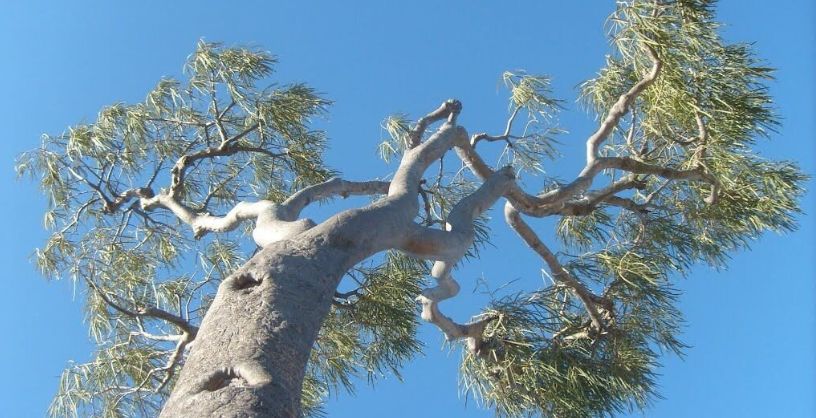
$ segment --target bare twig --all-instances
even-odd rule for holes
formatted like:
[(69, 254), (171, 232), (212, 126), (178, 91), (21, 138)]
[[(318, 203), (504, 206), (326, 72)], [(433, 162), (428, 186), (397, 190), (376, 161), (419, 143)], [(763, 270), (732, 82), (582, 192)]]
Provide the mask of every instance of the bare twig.
[(505, 129), (503, 134), (496, 136), (490, 135), (486, 133), (481, 133), (473, 135), (470, 142), (471, 146), (475, 148), (478, 142), (484, 140), (489, 142), (502, 141), (506, 141), (509, 147), (512, 147), (513, 145), (510, 139), (520, 139), (527, 138), (527, 136), (523, 137), (512, 136), (511, 133), (513, 123), (522, 107), (523, 106), (516, 106), (508, 119), (506, 123)]

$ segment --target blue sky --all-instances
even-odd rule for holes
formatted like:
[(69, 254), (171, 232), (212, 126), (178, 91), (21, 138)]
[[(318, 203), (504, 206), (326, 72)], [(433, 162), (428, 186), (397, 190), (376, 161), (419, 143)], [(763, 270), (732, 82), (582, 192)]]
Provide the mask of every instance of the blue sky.
[[(572, 175), (579, 167), (579, 150), (595, 124), (575, 102), (576, 86), (601, 68), (607, 48), (602, 25), (614, 2), (515, 1), (503, 2), (378, 2), (229, 2), (157, 1), (130, 2), (6, 0), (0, 20), (0, 92), (0, 115), (4, 138), (0, 143), (0, 219), (5, 220), (0, 246), (5, 279), (0, 302), (0, 350), (5, 378), (0, 380), (0, 416), (43, 416), (66, 362), (87, 360), (92, 349), (71, 282), (45, 282), (29, 261), (30, 253), (47, 238), (41, 224), (45, 203), (32, 182), (14, 180), (13, 159), (18, 153), (37, 146), (41, 133), (58, 133), (73, 123), (92, 120), (100, 107), (116, 101), (137, 102), (163, 75), (179, 75), (184, 60), (199, 39), (260, 46), (280, 56), (277, 81), (306, 81), (335, 101), (327, 120), (321, 123), (332, 139), (327, 161), (351, 179), (388, 175), (389, 169), (377, 160), (375, 150), (381, 136), (380, 121), (390, 113), (405, 112), (417, 118), (450, 96), (460, 99), (466, 107), (459, 121), (472, 131), (501, 130), (506, 114), (505, 94), (499, 87), (501, 71), (519, 68), (552, 75), (556, 96), (566, 101), (560, 124), (570, 133), (561, 138), (565, 157), (547, 168), (554, 174)], [(683, 340), (692, 346), (684, 359), (666, 356), (660, 382), (663, 398), (637, 417), (816, 417), (816, 264), (815, 195), (810, 191), (802, 203), (808, 214), (800, 218), (801, 230), (784, 236), (768, 234), (748, 251), (735, 254), (728, 270), (717, 272), (702, 267), (680, 285), (685, 291), (680, 303), (689, 323)], [(770, 142), (760, 141), (761, 153), (771, 158), (796, 159), (807, 173), (816, 174), (814, 29), (816, 8), (811, 0), (758, 1), (722, 0), (719, 11), (727, 40), (756, 42), (757, 53), (780, 71), (770, 86), (784, 124)], [(411, 417), (430, 404), (447, 417), (488, 417), (493, 415), (460, 398), (457, 391), (458, 353), (443, 348), (440, 333), (428, 324), (422, 327), (426, 353), (406, 368), (404, 384), (388, 377), (372, 390), (361, 380), (356, 396), (341, 394), (327, 404), (330, 417)], [(514, 279), (531, 288), (539, 281), (539, 261), (499, 224), (495, 243), (500, 248), (487, 251), (482, 262), (466, 264), (458, 274), (466, 294), (480, 276), (497, 286)], [(464, 297), (445, 309), (462, 319), (479, 311), (479, 299)]]

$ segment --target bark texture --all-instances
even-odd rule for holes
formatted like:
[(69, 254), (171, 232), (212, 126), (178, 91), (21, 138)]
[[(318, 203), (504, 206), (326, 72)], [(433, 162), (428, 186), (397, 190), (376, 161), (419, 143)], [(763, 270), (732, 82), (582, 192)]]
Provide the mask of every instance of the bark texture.
[[(243, 203), (222, 218), (188, 213), (169, 196), (141, 196), (143, 205), (157, 204), (177, 213), (200, 234), (234, 228), (241, 220), (254, 219), (257, 225), (252, 235), (263, 250), (221, 284), (214, 301), (201, 325), (173, 392), (162, 412), (162, 417), (297, 417), (300, 413), (300, 396), (305, 367), (322, 322), (329, 312), (335, 290), (342, 276), (358, 262), (386, 249), (398, 249), (418, 257), (436, 261), (432, 274), (440, 284), (420, 294), (424, 317), (442, 328), (450, 339), (467, 338), (469, 346), (477, 347), (483, 323), (459, 325), (440, 313), (437, 303), (456, 294), (457, 287), (449, 272), (474, 240), (473, 219), (495, 203), (513, 183), (512, 169), (500, 170), (490, 175), (479, 189), (456, 205), (444, 230), (425, 228), (413, 222), (419, 208), (418, 195), (422, 176), (429, 165), (453, 147), (468, 144), (468, 134), (453, 123), (461, 106), (455, 101), (448, 101), (425, 118), (412, 134), (413, 140), (391, 182), (352, 182), (336, 179), (302, 190), (280, 205), (269, 202)], [(312, 201), (332, 195), (386, 193), (385, 197), (366, 207), (342, 212), (317, 225), (309, 219), (298, 219), (301, 210)], [(426, 125), (445, 118), (449, 120), (424, 142), (420, 140)]]
[(350, 258), (350, 251), (312, 236), (309, 240), (286, 240), (277, 242), (267, 247), (221, 285), (215, 300), (203, 322), (175, 389), (162, 414), (167, 417), (247, 417), (252, 416), (293, 417), (299, 414), (301, 388), (305, 365), (323, 319), (328, 313), (334, 291)]
[[(642, 208), (614, 193), (643, 186), (634, 175), (648, 174), (673, 180), (700, 181), (711, 184), (711, 201), (715, 200), (719, 184), (702, 167), (683, 169), (656, 166), (628, 157), (600, 157), (597, 150), (639, 93), (650, 85), (661, 69), (660, 61), (649, 51), (655, 63), (651, 71), (617, 102), (597, 131), (587, 142), (587, 164), (570, 184), (534, 196), (523, 191), (516, 182), (512, 167), (493, 171), (474, 149), (480, 139), (500, 138), (478, 134), (471, 139), (465, 130), (455, 123), (462, 104), (451, 99), (421, 119), (406, 137), (407, 149), (391, 182), (356, 182), (334, 179), (302, 190), (280, 205), (265, 201), (251, 203), (243, 202), (223, 217), (195, 213), (177, 202), (172, 193), (154, 194), (143, 189), (122, 197), (138, 196), (144, 209), (163, 206), (192, 227), (196, 235), (233, 229), (243, 220), (255, 220), (254, 240), (264, 249), (222, 283), (197, 335), (174, 390), (161, 416), (294, 417), (300, 415), (300, 392), (307, 362), (322, 322), (331, 309), (332, 297), (342, 276), (356, 264), (381, 251), (395, 249), (435, 263), (431, 273), (437, 285), (418, 294), (423, 318), (439, 327), (449, 340), (464, 339), (470, 351), (480, 355), (483, 329), (492, 318), (481, 318), (471, 324), (458, 324), (441, 312), (439, 303), (458, 294), (459, 286), (450, 272), (474, 241), (474, 219), (503, 197), (507, 199), (506, 212), (508, 224), (544, 259), (559, 281), (575, 293), (587, 309), (595, 333), (606, 333), (613, 306), (604, 298), (594, 294), (560, 265), (554, 255), (525, 223), (520, 214), (537, 217), (588, 212), (602, 202), (635, 210)], [(428, 166), (454, 148), (462, 160), (484, 183), (453, 207), (442, 230), (425, 227), (413, 222), (419, 210), (422, 177)], [(313, 201), (331, 196), (355, 194), (372, 195), (385, 193), (385, 197), (365, 207), (341, 212), (318, 225), (300, 217), (301, 210)], [(618, 169), (629, 175), (600, 190), (589, 191), (596, 176), (605, 169)], [(425, 128), (440, 120), (446, 120), (435, 133), (423, 141)]]

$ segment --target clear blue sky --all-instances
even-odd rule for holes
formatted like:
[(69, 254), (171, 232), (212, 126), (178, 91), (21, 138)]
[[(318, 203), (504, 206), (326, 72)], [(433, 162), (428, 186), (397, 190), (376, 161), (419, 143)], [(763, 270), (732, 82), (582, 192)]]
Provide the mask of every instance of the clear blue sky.
[[(47, 238), (41, 222), (45, 202), (31, 182), (14, 180), (13, 159), (18, 153), (37, 146), (41, 133), (58, 133), (72, 123), (92, 120), (101, 106), (117, 101), (137, 102), (163, 75), (179, 75), (184, 60), (199, 39), (259, 45), (280, 56), (277, 78), (282, 81), (306, 81), (336, 101), (324, 126), (332, 139), (329, 163), (355, 180), (389, 173), (375, 157), (375, 145), (382, 136), (379, 123), (389, 113), (406, 112), (416, 117), (450, 97), (460, 98), (466, 107), (460, 121), (471, 130), (501, 130), (506, 108), (505, 94), (498, 88), (501, 71), (520, 68), (553, 76), (557, 96), (567, 101), (561, 123), (570, 133), (562, 139), (567, 157), (550, 170), (569, 176), (578, 169), (577, 151), (592, 128), (591, 118), (575, 105), (576, 85), (599, 69), (607, 49), (602, 24), (614, 5), (612, 1), (518, 1), (500, 2), (408, 2), (267, 2), (143, 1), (139, 2), (6, 0), (0, 19), (0, 77), (2, 137), (0, 141), (0, 217), (4, 222), (0, 243), (4, 275), (0, 304), (0, 357), (4, 376), (0, 381), (0, 416), (42, 416), (57, 386), (59, 374), (69, 360), (86, 361), (92, 349), (70, 282), (44, 282), (29, 260), (29, 254)], [(798, 232), (784, 236), (768, 235), (753, 245), (752, 251), (735, 254), (729, 269), (718, 273), (703, 267), (680, 285), (686, 292), (680, 301), (689, 324), (683, 340), (692, 345), (685, 360), (666, 356), (661, 381), (663, 398), (639, 417), (816, 417), (816, 264), (814, 219), (816, 196), (811, 191), (802, 202), (806, 212)], [(723, 0), (719, 11), (727, 40), (755, 41), (758, 54), (779, 70), (771, 88), (785, 126), (760, 148), (767, 157), (797, 159), (807, 173), (816, 174), (814, 30), (816, 15), (813, 0), (756, 1)], [(442, 349), (440, 333), (429, 324), (422, 327), (427, 353), (405, 369), (403, 384), (389, 377), (373, 390), (362, 381), (355, 396), (342, 394), (327, 405), (330, 417), (413, 417), (426, 402), (436, 405), (439, 417), (492, 417), (457, 394), (458, 353)], [(496, 285), (515, 279), (530, 288), (538, 282), (539, 261), (499, 225), (496, 243), (507, 251), (489, 250), (482, 262), (467, 264), (458, 275), (466, 290), (482, 275)], [(481, 308), (466, 297), (446, 309), (461, 319)], [(507, 264), (507, 253), (518, 257)]]

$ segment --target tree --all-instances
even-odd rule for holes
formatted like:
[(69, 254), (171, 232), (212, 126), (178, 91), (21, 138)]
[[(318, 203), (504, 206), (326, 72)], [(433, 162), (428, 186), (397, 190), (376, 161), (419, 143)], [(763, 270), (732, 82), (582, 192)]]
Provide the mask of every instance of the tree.
[[(95, 361), (66, 370), (52, 413), (152, 414), (168, 399), (164, 414), (205, 416), (222, 408), (231, 413), (296, 415), (300, 401), (310, 411), (325, 392), (348, 384), (350, 371), (396, 371), (416, 352), (414, 300), (428, 272), (439, 283), (421, 292), (422, 317), (438, 325), (449, 338), (466, 342), (463, 372), (467, 387), (500, 412), (512, 415), (537, 410), (560, 416), (601, 414), (644, 403), (652, 392), (659, 349), (680, 350), (671, 280), (699, 261), (721, 265), (726, 254), (768, 229), (792, 229), (803, 177), (793, 164), (764, 161), (750, 151), (751, 140), (776, 124), (762, 81), (771, 75), (744, 45), (724, 45), (718, 37), (709, 2), (622, 3), (612, 18), (614, 53), (601, 73), (582, 88), (588, 106), (602, 116), (597, 132), (588, 139), (586, 165), (574, 180), (562, 183), (547, 178), (543, 192), (528, 195), (514, 178), (536, 172), (553, 153), (552, 115), (559, 103), (548, 95), (547, 78), (520, 73), (504, 74), (511, 95), (510, 114), (503, 133), (469, 135), (455, 122), (462, 105), (450, 100), (414, 124), (397, 115), (384, 123), (393, 138), (380, 146), (384, 158), (402, 155), (398, 171), (389, 181), (352, 182), (340, 179), (319, 160), (325, 139), (307, 125), (328, 103), (302, 84), (259, 90), (275, 60), (263, 52), (201, 43), (188, 63), (188, 82), (162, 81), (143, 104), (106, 107), (94, 124), (74, 126), (63, 135), (45, 138), (42, 148), (20, 158), (20, 170), (40, 174), (53, 208), (45, 216), (55, 232), (37, 258), (47, 275), (68, 276), (87, 284), (89, 325), (100, 346)], [(554, 282), (548, 289), (498, 298), (475, 321), (463, 326), (442, 315), (437, 303), (459, 290), (450, 270), (462, 256), (477, 256), (471, 244), (489, 238), (480, 214), (504, 196), (507, 222), (542, 259)], [(371, 205), (341, 213), (317, 225), (299, 215), (312, 202), (355, 194), (373, 196)], [(555, 253), (521, 217), (555, 217), (565, 254)], [(450, 174), (441, 168), (423, 181), (426, 170), (452, 148), (469, 169)], [(507, 144), (505, 156), (513, 169), (495, 169), (482, 162), (490, 141)], [(249, 232), (261, 249), (243, 265)], [(244, 220), (256, 220), (254, 228), (227, 234)], [(342, 277), (355, 284), (349, 291), (337, 291)], [(432, 123), (444, 121), (434, 133), (425, 135)]]

